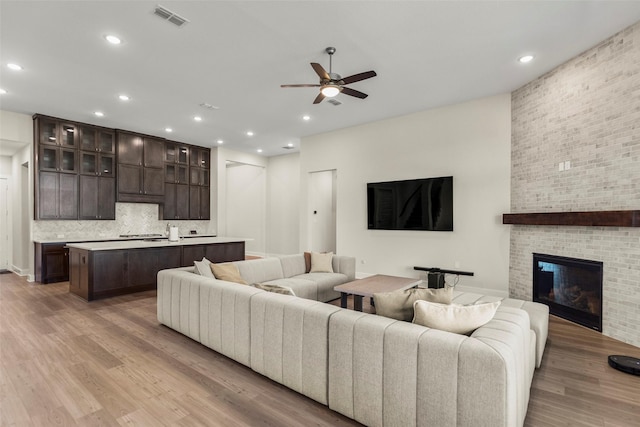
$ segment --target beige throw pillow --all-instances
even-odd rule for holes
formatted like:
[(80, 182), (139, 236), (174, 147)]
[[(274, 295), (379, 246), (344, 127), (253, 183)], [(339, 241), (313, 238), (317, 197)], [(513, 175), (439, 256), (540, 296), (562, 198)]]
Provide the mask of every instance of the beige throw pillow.
[(311, 252), (311, 267), (310, 272), (322, 272), (333, 273), (332, 262), (333, 252), (323, 253)]
[(284, 294), (288, 295), (295, 296), (294, 291), (290, 287), (273, 284), (256, 283), (251, 286), (270, 292)]
[(419, 324), (427, 327), (460, 334), (467, 334), (471, 332), (490, 321), (494, 316), (497, 309), (501, 301), (466, 306), (454, 304), (447, 305), (418, 300), (414, 304), (414, 313), (413, 323)]
[(228, 281), (246, 285), (247, 282), (243, 280), (236, 265), (231, 263), (218, 263), (220, 264), (211, 263), (210, 267), (212, 272), (216, 279)]
[(418, 300), (424, 300), (437, 303), (450, 304), (452, 299), (453, 291), (452, 287), (438, 288), (440, 289), (418, 288), (413, 288), (409, 289), (383, 293), (374, 293), (374, 301), (376, 314), (394, 319), (412, 322), (414, 315), (414, 302)]

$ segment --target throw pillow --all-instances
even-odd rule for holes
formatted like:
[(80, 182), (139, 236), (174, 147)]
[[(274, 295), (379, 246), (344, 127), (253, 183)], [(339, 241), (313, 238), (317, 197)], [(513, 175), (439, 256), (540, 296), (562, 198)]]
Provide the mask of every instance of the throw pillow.
[(309, 273), (311, 269), (311, 252), (304, 252), (305, 268), (305, 273)]
[(273, 284), (256, 283), (251, 286), (270, 292), (284, 294), (289, 295), (296, 296), (294, 292), (290, 287)]
[(311, 267), (310, 272), (322, 272), (333, 273), (332, 262), (333, 252), (323, 253), (311, 252)]
[(414, 304), (414, 313), (413, 323), (419, 324), (428, 327), (460, 334), (467, 334), (490, 321), (494, 316), (497, 309), (502, 301), (464, 306), (455, 304), (448, 305), (417, 300)]
[(220, 264), (211, 263), (210, 267), (216, 279), (228, 281), (246, 285), (248, 283), (243, 280), (236, 265), (231, 263), (218, 263)]
[(450, 304), (452, 299), (453, 291), (452, 287), (438, 288), (440, 289), (420, 288), (414, 288), (383, 293), (373, 293), (374, 301), (376, 312), (379, 315), (403, 321), (411, 321), (414, 316), (414, 302), (418, 300), (424, 300), (437, 303), (446, 304)]
[(210, 267), (211, 262), (207, 259), (205, 257), (200, 261), (194, 261), (194, 267), (195, 267), (194, 271), (195, 273), (206, 277), (215, 278), (212, 271)]

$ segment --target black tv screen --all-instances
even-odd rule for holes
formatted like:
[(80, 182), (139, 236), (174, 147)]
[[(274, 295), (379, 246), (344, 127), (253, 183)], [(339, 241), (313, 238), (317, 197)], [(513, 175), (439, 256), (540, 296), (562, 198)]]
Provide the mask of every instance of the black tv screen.
[(445, 177), (371, 183), (367, 183), (368, 223), (368, 229), (395, 230), (446, 231), (453, 231), (453, 176)]

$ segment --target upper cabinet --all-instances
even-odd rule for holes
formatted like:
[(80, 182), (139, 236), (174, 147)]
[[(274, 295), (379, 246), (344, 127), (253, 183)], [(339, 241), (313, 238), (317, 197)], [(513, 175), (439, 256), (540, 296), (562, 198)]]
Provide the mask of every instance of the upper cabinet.
[(34, 151), (35, 165), (35, 188), (34, 217), (38, 220), (78, 219), (78, 128), (75, 124), (69, 123), (53, 118), (37, 115), (34, 119), (34, 139), (37, 143)]
[(164, 140), (123, 131), (117, 131), (118, 187), (117, 200), (123, 202), (158, 203), (163, 203), (164, 199)]
[(35, 201), (35, 220), (52, 219), (115, 220), (115, 201), (159, 204), (160, 219), (210, 219), (210, 149), (127, 131), (117, 130), (40, 115), (34, 115)]
[(110, 129), (104, 129), (86, 125), (80, 125), (79, 127), (80, 149), (84, 151), (91, 151), (109, 154), (115, 154), (115, 132)]

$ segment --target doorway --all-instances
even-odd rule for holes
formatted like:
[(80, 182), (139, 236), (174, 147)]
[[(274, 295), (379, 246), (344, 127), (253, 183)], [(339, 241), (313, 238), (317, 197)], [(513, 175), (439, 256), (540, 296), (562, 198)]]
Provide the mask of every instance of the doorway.
[(8, 224), (8, 209), (9, 205), (8, 194), (8, 178), (0, 178), (0, 272), (7, 271), (8, 267), (9, 247), (9, 243), (8, 239), (9, 235)]
[(336, 214), (337, 210), (336, 199), (337, 170), (327, 170), (310, 173), (309, 186), (309, 193), (310, 221), (309, 219), (310, 229), (309, 237), (310, 243), (310, 250), (317, 252), (331, 252), (336, 253)]

